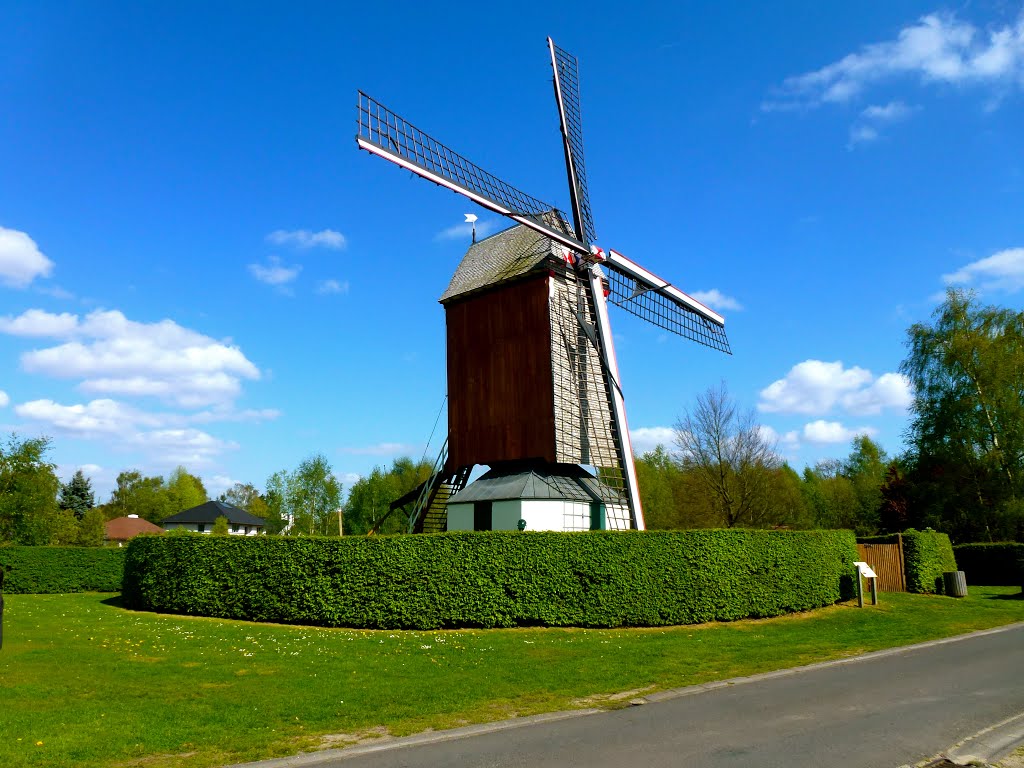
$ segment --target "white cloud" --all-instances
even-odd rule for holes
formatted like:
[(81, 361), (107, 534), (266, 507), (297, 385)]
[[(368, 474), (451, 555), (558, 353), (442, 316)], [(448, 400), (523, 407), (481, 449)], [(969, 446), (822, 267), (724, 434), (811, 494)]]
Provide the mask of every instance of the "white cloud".
[(117, 447), (147, 454), (164, 463), (198, 465), (207, 464), (214, 457), (237, 446), (194, 428), (172, 425), (188, 418), (184, 415), (171, 413), (150, 413), (111, 399), (101, 399), (82, 404), (64, 405), (48, 399), (41, 399), (17, 405), (14, 409), (18, 416), (45, 426), (49, 430), (77, 438), (106, 440)]
[(909, 381), (900, 373), (886, 373), (876, 379), (870, 371), (856, 366), (846, 369), (841, 361), (831, 362), (808, 360), (794, 366), (785, 377), (774, 382), (760, 392), (759, 410), (766, 412), (824, 415), (837, 406), (855, 415), (878, 414), (884, 409), (905, 409), (912, 399)]
[(257, 423), (277, 419), (282, 413), (276, 409), (246, 409), (238, 411), (231, 408), (220, 408), (212, 410), (207, 410), (189, 414), (186, 420), (190, 423), (231, 422), (240, 422)]
[(169, 464), (179, 464), (195, 467), (208, 465), (217, 456), (228, 450), (238, 449), (237, 443), (222, 440), (200, 430), (192, 428), (158, 430), (136, 433), (130, 440), (136, 450), (142, 450)]
[(317, 286), (317, 293), (322, 295), (341, 294), (348, 293), (350, 284), (346, 281), (342, 282), (334, 279), (328, 279), (319, 282)]
[(828, 412), (843, 394), (863, 388), (872, 381), (871, 372), (859, 367), (845, 368), (840, 361), (829, 363), (817, 360), (807, 360), (794, 366), (784, 378), (774, 382), (760, 392), (759, 409), (766, 412), (818, 414)]
[(0, 389), (0, 408), (5, 407), (10, 403), (10, 399), (6, 392)]
[(216, 474), (205, 479), (204, 484), (211, 498), (215, 498), (235, 485), (237, 481), (227, 475)]
[(322, 247), (337, 250), (343, 249), (347, 243), (346, 239), (342, 233), (331, 229), (325, 229), (318, 232), (313, 232), (309, 230), (301, 229), (292, 231), (277, 230), (267, 235), (266, 239), (273, 244), (282, 245), (291, 245), (302, 248)]
[[(472, 223), (466, 222), (451, 226), (435, 234), (434, 239), (438, 241), (463, 240), (467, 242), (471, 242), (473, 226)], [(476, 221), (476, 231), (478, 240), (482, 239), (497, 229), (497, 221), (486, 219)]]
[(739, 311), (743, 309), (742, 305), (735, 299), (722, 293), (717, 289), (712, 289), (707, 291), (699, 291), (691, 294), (693, 298), (707, 306), (717, 310), (730, 310)]
[(844, 394), (840, 402), (844, 409), (853, 415), (878, 415), (883, 409), (906, 410), (913, 403), (913, 391), (909, 379), (901, 373), (885, 373), (866, 388)]
[(858, 144), (868, 143), (879, 139), (879, 133), (877, 129), (871, 126), (859, 125), (851, 126), (848, 146), (852, 147)]
[(630, 430), (630, 435), (634, 456), (640, 456), (655, 449), (659, 444), (671, 452), (674, 448), (676, 431), (669, 427), (644, 427)]
[(917, 23), (901, 29), (895, 39), (863, 46), (860, 50), (815, 71), (787, 78), (774, 99), (761, 106), (766, 111), (818, 106), (824, 103), (845, 103), (865, 92), (871, 85), (902, 77), (915, 77), (923, 83), (959, 84), (1024, 85), (1024, 13), (1014, 24), (991, 29), (985, 34), (968, 22), (960, 21), (954, 14), (938, 13), (924, 16)]
[(880, 125), (896, 123), (909, 117), (915, 110), (901, 101), (892, 101), (885, 105), (873, 105), (866, 108), (861, 112), (861, 121), (850, 128), (849, 149), (858, 144), (873, 142), (880, 137)]
[(281, 287), (294, 280), (302, 269), (302, 265), (285, 266), (278, 256), (268, 256), (268, 265), (250, 264), (246, 266), (255, 279), (269, 285)]
[(18, 317), (0, 317), (0, 332), (29, 336), (45, 336), (69, 339), (59, 345), (27, 352), (21, 356), (22, 367), (27, 371), (59, 378), (80, 378), (82, 391), (95, 393), (155, 397), (187, 408), (229, 403), (240, 394), (241, 379), (260, 379), (260, 372), (237, 347), (183, 327), (168, 319), (152, 323), (130, 321), (119, 311), (96, 310), (83, 318), (65, 313), (58, 315), (30, 309)]
[(0, 226), (0, 283), (15, 288), (26, 288), (35, 278), (49, 276), (55, 264), (41, 252), (33, 239), (24, 232)]
[(868, 120), (883, 122), (896, 122), (905, 119), (913, 114), (914, 110), (903, 102), (898, 100), (890, 102), (884, 106), (876, 105), (869, 106), (862, 111), (861, 116)]
[(7, 316), (0, 316), (0, 333), (5, 333), (10, 335), (30, 337), (66, 337), (75, 331), (78, 326), (78, 316), (70, 313), (53, 314), (39, 309), (29, 309), (17, 317)]
[(803, 438), (809, 442), (819, 444), (849, 443), (856, 436), (861, 435), (874, 436), (878, 431), (872, 427), (865, 426), (854, 428), (844, 427), (840, 422), (817, 420), (804, 425), (802, 432)]
[(1024, 246), (1004, 250), (966, 265), (954, 273), (943, 275), (943, 280), (949, 285), (978, 285), (982, 290), (1012, 293), (1024, 288)]
[(782, 449), (788, 451), (795, 451), (800, 447), (799, 434), (795, 429), (781, 434), (769, 425), (758, 425), (758, 429), (763, 439), (770, 443), (774, 443)]
[(39, 399), (15, 406), (14, 411), (20, 417), (49, 425), (58, 431), (78, 437), (93, 438), (108, 436), (126, 436), (139, 427), (156, 427), (163, 423), (159, 417), (109, 399), (92, 400), (88, 403), (66, 406), (47, 399)]

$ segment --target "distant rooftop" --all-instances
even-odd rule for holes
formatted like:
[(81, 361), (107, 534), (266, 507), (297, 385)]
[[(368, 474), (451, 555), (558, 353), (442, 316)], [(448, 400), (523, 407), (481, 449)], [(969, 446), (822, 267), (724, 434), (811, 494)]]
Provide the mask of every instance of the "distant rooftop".
[(105, 527), (106, 539), (113, 541), (125, 541), (141, 533), (164, 533), (162, 528), (135, 515), (115, 518), (106, 522)]
[(238, 507), (228, 503), (217, 501), (209, 501), (163, 519), (161, 524), (174, 523), (213, 523), (221, 516), (227, 517), (229, 524), (265, 526), (266, 521)]

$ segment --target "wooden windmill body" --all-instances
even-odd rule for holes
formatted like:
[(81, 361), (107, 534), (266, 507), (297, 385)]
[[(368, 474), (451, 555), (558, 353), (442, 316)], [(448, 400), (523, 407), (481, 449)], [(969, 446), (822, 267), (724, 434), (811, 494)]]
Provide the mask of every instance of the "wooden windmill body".
[[(599, 527), (633, 530), (644, 526), (619, 374), (608, 317), (609, 302), (670, 331), (728, 353), (722, 317), (618, 252), (596, 248), (583, 160), (576, 60), (549, 41), (572, 206), (572, 225), (564, 214), (488, 174), (360, 92), (358, 145), (515, 221), (518, 225), (471, 245), (441, 299), (446, 314), (449, 417), (448, 439), (429, 480), (391, 506), (405, 513), (411, 532), (449, 529), (448, 511), (494, 499), (509, 509), (525, 509), (525, 497), (554, 504), (563, 498), (566, 514), (560, 519), (542, 511), (543, 527), (570, 530)], [(491, 470), (467, 489), (466, 482), (475, 465), (488, 465)], [(509, 494), (520, 493), (521, 507), (509, 507)], [(500, 527), (514, 527), (507, 513)]]

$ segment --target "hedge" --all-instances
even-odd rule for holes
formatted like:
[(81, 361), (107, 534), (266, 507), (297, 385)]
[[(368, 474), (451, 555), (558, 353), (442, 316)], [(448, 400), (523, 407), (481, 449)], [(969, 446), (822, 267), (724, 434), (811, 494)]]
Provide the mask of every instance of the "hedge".
[(123, 594), (126, 605), (139, 609), (271, 622), (367, 628), (435, 628), (532, 626), (657, 626), (771, 616), (830, 605), (850, 595), (856, 547), (850, 531), (778, 532), (743, 530), (560, 533), (546, 532), (455, 532), (435, 535), (332, 538), (222, 537), (195, 535), (133, 538), (128, 547)]
[(1024, 543), (1005, 542), (1003, 543), (976, 543), (955, 545), (953, 549), (960, 569), (965, 571), (968, 584), (981, 585), (1013, 586), (1024, 585)]
[(9, 593), (63, 593), (88, 591), (115, 592), (120, 591), (124, 568), (126, 550), (122, 548), (27, 546), (0, 546), (0, 567), (10, 567), (4, 582), (4, 592)]
[(957, 566), (950, 540), (947, 534), (929, 530), (923, 531), (909, 529), (902, 534), (907, 586), (908, 593), (944, 593), (942, 576), (943, 572), (957, 571)]

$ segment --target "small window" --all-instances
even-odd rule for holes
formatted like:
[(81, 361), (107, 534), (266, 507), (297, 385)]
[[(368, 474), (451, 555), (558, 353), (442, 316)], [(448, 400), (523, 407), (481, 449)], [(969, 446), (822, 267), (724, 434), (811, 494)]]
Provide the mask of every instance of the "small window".
[(205, 532), (205, 528), (206, 528), (205, 524), (199, 523), (196, 530), (201, 533)]
[(488, 501), (483, 501), (479, 502), (474, 502), (474, 531), (488, 531), (492, 530), (492, 502)]
[(239, 531), (239, 527), (241, 527), (237, 524), (232, 524), (231, 528), (231, 532), (234, 533), (238, 533)]

